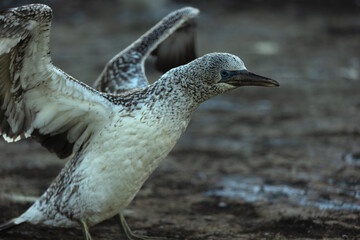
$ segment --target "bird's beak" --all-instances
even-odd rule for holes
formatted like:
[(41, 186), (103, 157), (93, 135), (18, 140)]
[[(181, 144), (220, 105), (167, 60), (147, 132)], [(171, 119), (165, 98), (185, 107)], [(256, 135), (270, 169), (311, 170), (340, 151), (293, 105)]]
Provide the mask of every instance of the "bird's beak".
[(221, 81), (226, 83), (237, 87), (246, 86), (255, 86), (274, 87), (279, 87), (280, 85), (278, 82), (272, 79), (265, 77), (249, 72), (246, 70), (241, 70), (239, 71), (231, 71), (231, 77), (228, 78)]

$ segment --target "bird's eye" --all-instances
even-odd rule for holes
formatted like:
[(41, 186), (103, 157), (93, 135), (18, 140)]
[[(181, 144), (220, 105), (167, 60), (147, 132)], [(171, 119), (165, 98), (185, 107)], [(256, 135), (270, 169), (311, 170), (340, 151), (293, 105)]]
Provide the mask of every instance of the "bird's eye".
[(230, 76), (230, 73), (228, 71), (224, 70), (223, 70), (220, 72), (221, 76), (221, 77), (226, 78)]

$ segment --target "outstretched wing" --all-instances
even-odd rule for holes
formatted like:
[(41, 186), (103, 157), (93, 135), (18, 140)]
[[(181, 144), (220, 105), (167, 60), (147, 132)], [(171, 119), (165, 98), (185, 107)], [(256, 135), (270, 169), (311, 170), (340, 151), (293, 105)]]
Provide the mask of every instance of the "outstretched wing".
[(189, 19), (188, 21), (183, 23), (175, 32), (167, 37), (151, 54), (156, 56), (156, 61), (155, 65), (158, 70), (164, 73), (169, 70), (175, 67), (188, 63), (196, 58), (195, 40), (196, 28), (196, 23), (195, 19)]
[(173, 12), (168, 15), (137, 40), (109, 61), (101, 74), (94, 84), (94, 88), (102, 92), (115, 93), (119, 93), (148, 85), (148, 82), (145, 74), (144, 63), (149, 54), (154, 51), (158, 58), (156, 65), (158, 69), (164, 72), (172, 68), (189, 62), (196, 58), (195, 49), (195, 25), (193, 18), (200, 13), (198, 9), (187, 7)]
[(8, 141), (16, 141), (23, 138), (33, 137), (52, 152), (56, 153), (60, 158), (64, 158), (81, 149), (104, 123), (105, 119), (109, 119), (111, 112), (110, 102), (100, 93), (73, 78), (54, 66), (51, 62), (49, 47), (49, 38), (52, 15), (51, 8), (45, 5), (37, 4), (32, 4), (0, 12), (0, 134)]

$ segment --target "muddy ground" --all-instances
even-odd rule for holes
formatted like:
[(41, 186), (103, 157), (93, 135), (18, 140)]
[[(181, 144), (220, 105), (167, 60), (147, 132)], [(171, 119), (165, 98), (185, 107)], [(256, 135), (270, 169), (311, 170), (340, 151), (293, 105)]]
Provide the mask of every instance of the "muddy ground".
[[(193, 116), (192, 122), (174, 149), (149, 179), (127, 209), (126, 216), (132, 229), (144, 234), (183, 239), (360, 239), (360, 45), (360, 15), (358, 1), (330, 1), (324, 6), (317, 1), (310, 5), (303, 5), (305, 1), (277, 1), (270, 5), (264, 1), (232, 2), (200, 1), (196, 3), (170, 2), (164, 0), (155, 2), (109, 1), (100, 4), (94, 1), (85, 8), (77, 0), (65, 4), (60, 1), (51, 1), (54, 13), (51, 41), (53, 61), (64, 70), (90, 85), (101, 71), (106, 61), (172, 10), (185, 5), (195, 5), (201, 9), (198, 28), (197, 43), (199, 55), (210, 52), (225, 51), (241, 56), (250, 71), (274, 78), (281, 83), (281, 88), (243, 88), (204, 103)], [(19, 215), (31, 205), (32, 197), (40, 196), (65, 164), (31, 140), (8, 144), (0, 140), (0, 223)], [(66, 229), (27, 225), (0, 234), (0, 239), (82, 239), (81, 229)], [(94, 239), (121, 239), (115, 220), (108, 220), (90, 229)], [(149, 68), (147, 73), (153, 79), (160, 75)], [(15, 3), (5, 0), (3, 5)]]

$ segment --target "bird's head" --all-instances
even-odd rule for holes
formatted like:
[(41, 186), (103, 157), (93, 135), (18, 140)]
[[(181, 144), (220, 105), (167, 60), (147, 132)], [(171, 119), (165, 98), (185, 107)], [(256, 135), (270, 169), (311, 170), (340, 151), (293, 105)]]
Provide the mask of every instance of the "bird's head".
[(269, 78), (257, 75), (248, 71), (247, 70), (242, 60), (238, 57), (234, 55), (226, 53), (210, 53), (191, 62), (186, 65), (182, 66), (182, 72), (187, 76), (186, 78), (191, 80), (185, 82), (185, 88), (201, 102), (213, 97), (243, 86), (253, 86), (276, 87), (280, 86), (278, 82)]

